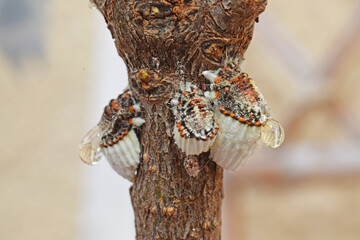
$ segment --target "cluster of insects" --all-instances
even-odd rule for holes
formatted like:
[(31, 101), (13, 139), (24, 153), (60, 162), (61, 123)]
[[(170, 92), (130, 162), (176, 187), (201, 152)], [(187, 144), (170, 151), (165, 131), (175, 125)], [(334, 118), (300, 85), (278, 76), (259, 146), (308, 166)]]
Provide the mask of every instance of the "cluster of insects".
[[(271, 117), (267, 103), (252, 79), (235, 64), (230, 64), (215, 71), (206, 71), (202, 73), (210, 82), (210, 91), (204, 91), (191, 83), (182, 83), (174, 97), (170, 102), (174, 114), (175, 122), (173, 129), (173, 137), (178, 148), (188, 156), (197, 155), (210, 150), (212, 160), (225, 169), (230, 170), (236, 170), (263, 144), (274, 149), (280, 146), (284, 139), (284, 131), (281, 125)], [(110, 101), (109, 105), (105, 107), (101, 120), (84, 138), (80, 145), (80, 157), (85, 163), (94, 164), (104, 157), (108, 160), (116, 172), (127, 179), (131, 180), (135, 174), (140, 158), (140, 144), (134, 130), (146, 122), (140, 117), (141, 107), (135, 100), (131, 91), (127, 90), (117, 98)]]

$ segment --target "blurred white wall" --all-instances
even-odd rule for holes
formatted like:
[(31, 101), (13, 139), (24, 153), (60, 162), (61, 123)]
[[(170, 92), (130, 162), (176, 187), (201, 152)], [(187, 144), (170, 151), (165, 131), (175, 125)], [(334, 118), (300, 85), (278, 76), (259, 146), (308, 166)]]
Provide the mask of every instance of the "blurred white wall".
[[(134, 216), (130, 199), (129, 190), (131, 183), (114, 172), (105, 160), (96, 165), (88, 167), (83, 167), (83, 184), (84, 190), (80, 196), (79, 203), (81, 212), (80, 217), (81, 228), (79, 240), (113, 240), (117, 236), (121, 239), (135, 239)], [(115, 98), (120, 94), (127, 85), (127, 71), (122, 59), (118, 56), (114, 42), (101, 14), (96, 12), (93, 23), (95, 25), (93, 50), (89, 80), (91, 83), (91, 87), (88, 98), (87, 113), (88, 117), (86, 118), (84, 133), (98, 122), (103, 112), (103, 108), (107, 105), (111, 98)]]

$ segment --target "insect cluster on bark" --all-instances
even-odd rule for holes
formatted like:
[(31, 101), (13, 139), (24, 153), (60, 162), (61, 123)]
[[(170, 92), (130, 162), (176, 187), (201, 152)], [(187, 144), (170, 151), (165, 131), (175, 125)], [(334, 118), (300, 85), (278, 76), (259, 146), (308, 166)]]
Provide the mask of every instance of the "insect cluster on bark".
[(256, 84), (241, 68), (245, 52), (251, 41), (255, 25), (266, 6), (267, 0), (92, 0), (93, 4), (103, 15), (114, 40), (119, 55), (127, 65), (129, 86), (125, 91), (107, 105), (99, 122), (85, 137), (80, 145), (80, 156), (85, 163), (93, 164), (105, 157), (117, 173), (133, 182), (130, 193), (134, 210), (137, 239), (221, 239), (221, 203), (223, 196), (223, 169), (238, 170), (261, 145), (275, 148), (281, 145), (284, 138), (284, 131), (280, 124), (272, 118), (266, 101)]
[[(175, 143), (187, 156), (198, 155), (204, 152), (211, 151), (212, 160), (225, 169), (230, 170), (236, 170), (263, 144), (269, 147), (276, 148), (280, 146), (284, 139), (284, 131), (280, 124), (271, 117), (268, 106), (263, 96), (253, 80), (246, 73), (242, 72), (239, 66), (234, 63), (230, 63), (215, 71), (203, 71), (204, 76), (210, 81), (209, 91), (204, 91), (195, 85), (189, 82), (182, 83), (178, 90), (168, 104), (173, 110), (175, 122), (172, 132)], [(144, 124), (145, 120), (141, 118), (141, 104), (134, 99), (131, 91), (127, 90), (114, 99), (105, 107), (103, 115), (98, 125), (85, 137), (80, 146), (80, 154), (83, 161), (90, 164), (95, 163), (105, 156), (115, 171), (126, 179), (132, 180), (136, 172), (137, 166), (140, 161), (140, 143), (133, 129)]]
[[(196, 165), (192, 157), (210, 151), (212, 160), (225, 169), (236, 170), (262, 145), (275, 148), (280, 146), (284, 138), (284, 131), (280, 124), (271, 117), (268, 105), (254, 81), (242, 71), (240, 65), (243, 60), (243, 55), (251, 40), (255, 22), (258, 22), (258, 16), (264, 9), (267, 2), (262, 0), (190, 1), (130, 1), (128, 5), (110, 3), (104, 0), (92, 0), (92, 4), (105, 16), (120, 54), (126, 62), (129, 69), (129, 88), (106, 106), (101, 120), (84, 138), (80, 145), (80, 158), (89, 165), (95, 163), (105, 156), (115, 171), (127, 179), (132, 180), (134, 176), (141, 157), (141, 144), (135, 130), (146, 122), (142, 116), (141, 101), (154, 102), (163, 101), (173, 112), (174, 125), (167, 128), (171, 134), (177, 147), (187, 156), (184, 165), (187, 170)], [(120, 12), (121, 18), (112, 21), (116, 11)], [(143, 45), (137, 44), (142, 35), (146, 41)], [(125, 24), (129, 26), (124, 28), (114, 24)], [(115, 29), (123, 29), (119, 34), (115, 34)], [(202, 29), (195, 28), (202, 25)], [(199, 166), (195, 172), (200, 171)]]

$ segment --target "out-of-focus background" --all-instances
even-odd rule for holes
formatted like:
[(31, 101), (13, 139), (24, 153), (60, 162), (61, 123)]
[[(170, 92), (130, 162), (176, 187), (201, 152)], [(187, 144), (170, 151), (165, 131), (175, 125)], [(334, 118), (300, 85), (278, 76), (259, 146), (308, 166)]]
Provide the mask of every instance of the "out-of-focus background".
[[(0, 0), (0, 142), (1, 146), (0, 169), (0, 239), (9, 240), (56, 239), (93, 240), (134, 239), (133, 217), (128, 191), (130, 183), (116, 175), (105, 161), (94, 167), (83, 165), (78, 158), (77, 145), (86, 131), (97, 123), (104, 105), (112, 98), (118, 95), (126, 85), (126, 71), (103, 20), (98, 11), (89, 9), (86, 0), (63, 1), (59, 0)], [(272, 114), (285, 127), (286, 139), (282, 147), (275, 150), (263, 149), (238, 173), (226, 173), (223, 234), (225, 240), (279, 240), (283, 239), (350, 240), (360, 239), (360, 31), (360, 0), (291, 0), (272, 0), (256, 27), (254, 39), (247, 53), (244, 69), (254, 78), (272, 109)]]

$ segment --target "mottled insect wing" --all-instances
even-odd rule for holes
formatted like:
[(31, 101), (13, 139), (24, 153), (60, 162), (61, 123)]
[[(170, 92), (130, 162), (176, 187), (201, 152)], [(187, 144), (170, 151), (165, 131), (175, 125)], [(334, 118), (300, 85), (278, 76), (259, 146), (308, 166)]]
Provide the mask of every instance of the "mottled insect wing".
[(80, 156), (83, 161), (90, 164), (97, 162), (104, 155), (112, 167), (118, 174), (131, 181), (132, 181), (139, 163), (140, 155), (140, 144), (135, 132), (134, 129), (146, 122), (138, 116), (141, 109), (140, 105), (136, 103), (131, 92), (127, 90), (116, 99), (112, 99), (104, 109), (104, 112), (98, 125), (91, 130), (80, 144)]
[(176, 94), (174, 99), (172, 101), (175, 117), (175, 123), (173, 131), (175, 142), (180, 149), (188, 155), (197, 155), (210, 149), (216, 137), (218, 130), (218, 124), (214, 116), (212, 109), (213, 107), (208, 99), (204, 96), (204, 92), (192, 84), (188, 83), (181, 87), (180, 92)]
[(103, 151), (106, 158), (115, 171), (120, 175), (129, 180), (132, 181), (136, 170), (140, 160), (140, 143), (133, 129), (145, 122), (138, 116), (141, 109), (139, 105), (135, 100), (131, 92), (127, 90), (116, 99), (112, 99), (106, 107), (105, 106), (104, 112), (99, 124), (102, 135), (102, 141)]
[(215, 85), (215, 98), (214, 102), (216, 107), (215, 114), (219, 124), (219, 133), (211, 149), (211, 155), (214, 161), (225, 169), (232, 170), (236, 170), (246, 162), (248, 158), (252, 155), (261, 144), (261, 129), (265, 124), (269, 116), (267, 109), (267, 104), (261, 93), (253, 81), (234, 64), (230, 64), (225, 67), (216, 71), (206, 71), (202, 74)]

